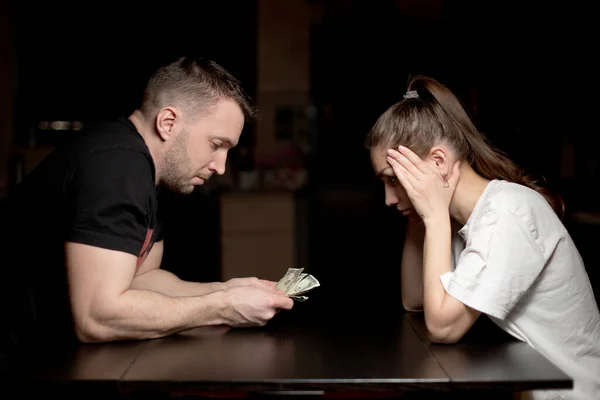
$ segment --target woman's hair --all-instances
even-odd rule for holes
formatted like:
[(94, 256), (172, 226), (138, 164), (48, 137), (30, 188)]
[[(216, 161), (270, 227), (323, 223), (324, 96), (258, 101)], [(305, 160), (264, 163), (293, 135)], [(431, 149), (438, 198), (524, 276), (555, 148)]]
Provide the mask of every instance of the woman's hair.
[(524, 173), (520, 167), (504, 154), (493, 147), (482, 133), (477, 130), (458, 98), (446, 87), (434, 79), (423, 76), (415, 76), (410, 81), (404, 99), (388, 108), (378, 119), (367, 136), (366, 145), (368, 149), (383, 148), (393, 148), (404, 145), (422, 157), (434, 146), (443, 143), (451, 147), (459, 159), (466, 160), (477, 173), (488, 179), (499, 179), (524, 185), (543, 195), (561, 219), (564, 215), (564, 203), (561, 197)]
[(241, 108), (247, 120), (252, 121), (256, 119), (256, 111), (249, 98), (243, 89), (239, 81), (225, 69), (214, 61), (198, 57), (181, 57), (176, 60), (157, 69), (150, 77), (144, 90), (140, 110), (146, 115), (151, 115), (167, 105), (176, 105), (184, 109), (191, 114), (206, 114), (219, 100), (228, 99), (235, 101)]

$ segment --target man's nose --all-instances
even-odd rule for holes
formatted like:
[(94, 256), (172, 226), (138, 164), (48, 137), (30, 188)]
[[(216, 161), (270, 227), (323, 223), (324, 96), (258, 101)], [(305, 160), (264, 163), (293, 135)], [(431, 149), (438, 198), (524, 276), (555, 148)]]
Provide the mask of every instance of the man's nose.
[(209, 169), (219, 175), (223, 175), (225, 172), (225, 164), (226, 166), (225, 158), (221, 159), (223, 160), (217, 159), (212, 161), (209, 165)]

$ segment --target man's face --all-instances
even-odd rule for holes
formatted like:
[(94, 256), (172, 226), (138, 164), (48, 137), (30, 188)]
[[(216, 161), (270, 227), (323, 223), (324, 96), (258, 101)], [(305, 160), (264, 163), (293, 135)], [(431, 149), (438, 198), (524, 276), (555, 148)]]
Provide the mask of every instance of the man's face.
[(223, 100), (216, 104), (210, 113), (202, 116), (186, 124), (181, 129), (170, 148), (165, 152), (164, 163), (161, 174), (161, 183), (176, 192), (187, 194), (193, 192), (195, 186), (202, 185), (214, 173), (221, 175), (225, 172), (226, 159), (228, 150), (238, 143), (244, 124), (244, 115), (238, 104), (232, 100)]

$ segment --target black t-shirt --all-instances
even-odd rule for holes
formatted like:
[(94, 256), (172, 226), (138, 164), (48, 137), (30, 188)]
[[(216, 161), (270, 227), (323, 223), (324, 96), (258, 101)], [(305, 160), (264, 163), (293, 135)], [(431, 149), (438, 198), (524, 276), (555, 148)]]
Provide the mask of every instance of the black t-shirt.
[(70, 341), (74, 339), (68, 298), (64, 254), (64, 242), (71, 241), (137, 255), (139, 267), (156, 241), (161, 240), (154, 162), (142, 137), (127, 118), (100, 124), (56, 150), (42, 161), (24, 180), (8, 199), (7, 218), (10, 229), (2, 229), (8, 236), (3, 242), (5, 256), (11, 254), (10, 260), (2, 258), (3, 275), (11, 278), (5, 284), (11, 285), (9, 313), (17, 320), (13, 323), (27, 339), (46, 338)]

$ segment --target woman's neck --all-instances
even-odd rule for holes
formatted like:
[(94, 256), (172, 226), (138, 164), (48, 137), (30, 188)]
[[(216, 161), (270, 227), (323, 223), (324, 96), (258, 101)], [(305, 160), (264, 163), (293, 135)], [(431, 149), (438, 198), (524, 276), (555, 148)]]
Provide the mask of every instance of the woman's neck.
[(466, 223), (470, 216), (477, 202), (490, 181), (476, 173), (467, 163), (460, 166), (460, 177), (450, 205), (450, 214), (452, 218), (462, 225)]

